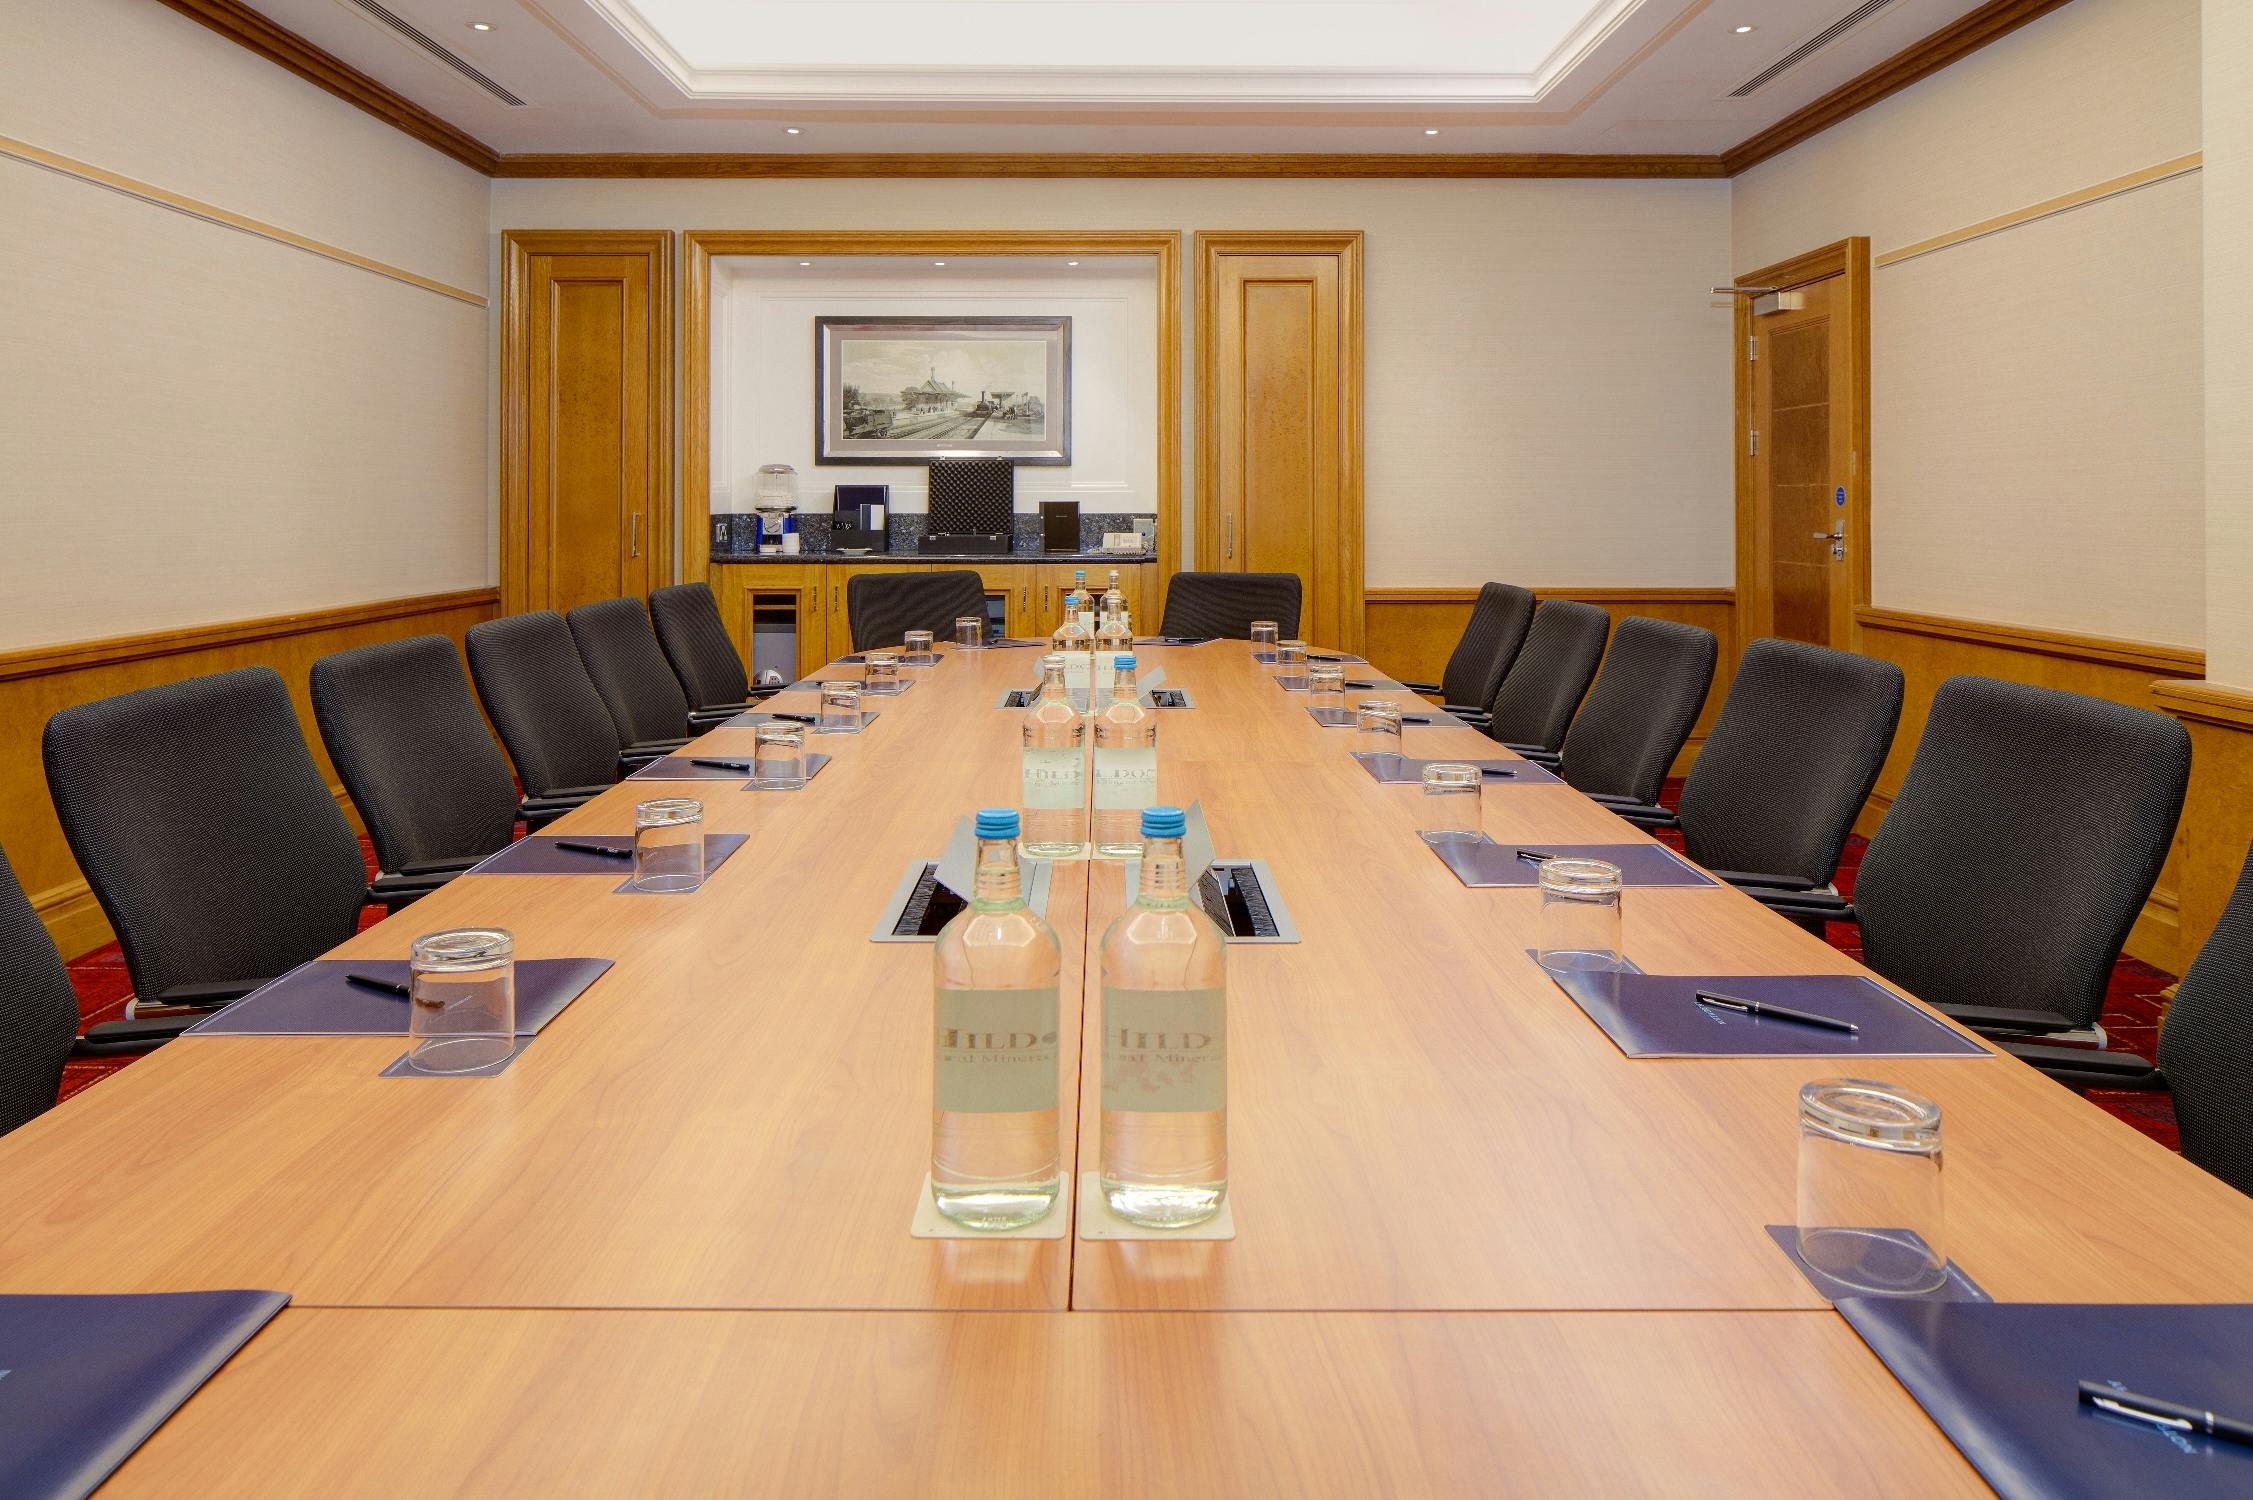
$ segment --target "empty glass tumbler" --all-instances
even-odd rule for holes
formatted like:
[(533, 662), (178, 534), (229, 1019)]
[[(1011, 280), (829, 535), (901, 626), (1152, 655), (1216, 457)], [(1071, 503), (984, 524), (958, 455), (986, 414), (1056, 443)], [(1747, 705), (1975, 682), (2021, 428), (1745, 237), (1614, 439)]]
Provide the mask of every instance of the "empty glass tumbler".
[(466, 1073), (507, 1060), (515, 1045), (515, 997), (512, 934), (501, 929), (458, 929), (425, 934), (412, 942), (407, 1062), (417, 1070), (434, 1073)]
[(806, 780), (804, 745), (805, 728), (793, 722), (771, 721), (757, 725), (754, 758), (754, 780), (762, 787), (793, 789), (802, 787)]
[(647, 892), (689, 892), (700, 888), (705, 875), (701, 801), (691, 798), (662, 798), (637, 803), (635, 810), (634, 888)]
[(831, 731), (858, 729), (861, 724), (861, 696), (859, 683), (850, 681), (831, 681), (822, 683), (818, 728)]
[(1937, 1290), (1947, 1278), (1947, 1255), (1939, 1106), (1922, 1096), (1887, 1083), (1843, 1078), (1813, 1081), (1800, 1089), (1797, 1206), (1798, 1243), (1802, 1257), (1815, 1270), (1859, 1291), (1884, 1295), (1912, 1295)]
[(984, 644), (984, 622), (976, 616), (957, 618), (954, 623), (954, 643), (958, 649), (978, 649)]
[(896, 691), (900, 683), (899, 656), (891, 652), (871, 652), (866, 654), (865, 667), (866, 690), (878, 693)]
[(1418, 828), (1425, 841), (1432, 843), (1479, 838), (1483, 831), (1481, 815), (1481, 772), (1470, 764), (1438, 762), (1425, 766), (1421, 774), (1422, 796), (1420, 800)]
[(1276, 664), (1281, 675), (1296, 675), (1304, 673), (1307, 663), (1307, 646), (1304, 640), (1294, 640), (1278, 641), (1275, 646)]
[(1253, 649), (1257, 653), (1274, 653), (1279, 639), (1279, 627), (1276, 621), (1263, 620), (1251, 622), (1250, 637)]
[(1400, 754), (1402, 746), (1401, 714), (1397, 702), (1384, 699), (1364, 699), (1355, 711), (1355, 747), (1358, 751), (1376, 754)]
[(1539, 884), (1541, 903), (1537, 932), (1537, 959), (1544, 968), (1557, 972), (1618, 970), (1622, 965), (1622, 875), (1617, 865), (1598, 859), (1553, 857), (1540, 863)]
[(1311, 663), (1307, 671), (1311, 707), (1344, 708), (1344, 669), (1342, 663)]
[(910, 663), (927, 664), (932, 660), (934, 639), (931, 630), (914, 630), (905, 632), (902, 651), (902, 659)]

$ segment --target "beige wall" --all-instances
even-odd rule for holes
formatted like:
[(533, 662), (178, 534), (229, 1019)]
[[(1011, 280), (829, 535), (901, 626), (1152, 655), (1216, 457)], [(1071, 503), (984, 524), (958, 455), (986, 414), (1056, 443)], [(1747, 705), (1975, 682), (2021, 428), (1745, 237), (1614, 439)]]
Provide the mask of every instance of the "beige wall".
[[(1728, 312), (1706, 294), (1729, 270), (1729, 185), (1722, 182), (1412, 182), (1032, 181), (650, 182), (497, 180), (493, 185), (492, 228), (821, 228), (1361, 229), (1367, 233), (1365, 403), (1368, 583), (1378, 586), (1453, 585), (1498, 578), (1543, 585), (1726, 585), (1732, 580)], [(1184, 512), (1194, 505), (1188, 465), (1195, 438), (1184, 421)], [(1185, 391), (1195, 343), (1184, 326)]]
[[(230, 620), (477, 586), (492, 581), (485, 308), (12, 158), (0, 158), (0, 279), (8, 298), (0, 366), (0, 552), (10, 565), (0, 599), (0, 649)], [(0, 0), (0, 135), (481, 295), (487, 283), (486, 180), (172, 11), (144, 0)]]
[[(2194, 647), (2205, 638), (2201, 181), (2193, 174), (1886, 266), (1874, 272), (1872, 295), (1872, 600), (1878, 606)], [(1851, 235), (1869, 235), (1878, 256), (2200, 150), (2199, 0), (2079, 0), (1734, 181), (1735, 269), (1746, 271)]]
[(2253, 691), (2253, 85), (2253, 7), (2242, 0), (2207, 0), (2204, 9), (2205, 230), (2206, 618), (2209, 681)]

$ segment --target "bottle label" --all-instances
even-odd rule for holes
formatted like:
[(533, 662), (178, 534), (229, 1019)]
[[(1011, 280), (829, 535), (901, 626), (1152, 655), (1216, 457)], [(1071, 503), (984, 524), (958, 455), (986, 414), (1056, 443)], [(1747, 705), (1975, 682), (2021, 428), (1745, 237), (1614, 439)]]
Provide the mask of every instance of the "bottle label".
[(1075, 702), (1084, 704), (1087, 700), (1093, 667), (1093, 652), (1088, 650), (1068, 650), (1063, 652), (1064, 676), (1068, 692)]
[(1078, 619), (1081, 626), (1091, 637), (1095, 634), (1097, 623), (1096, 613), (1092, 610), (1084, 609), (1078, 612)]
[(1157, 798), (1157, 751), (1155, 746), (1128, 748), (1098, 748), (1095, 752), (1094, 807), (1103, 810), (1137, 810), (1155, 805)]
[(1049, 1110), (1058, 1108), (1058, 989), (1054, 985), (1032, 990), (936, 990), (934, 1009), (934, 1109), (964, 1113), (1001, 1113)]
[(1154, 1112), (1188, 1112), (1226, 1108), (1224, 989), (1148, 990), (1105, 985), (1101, 996), (1104, 1043), (1102, 1086), (1104, 1108)]
[(1090, 684), (1090, 703), (1098, 708), (1110, 701), (1115, 673), (1112, 655), (1098, 651), (1094, 655), (1091, 663)]
[(1080, 747), (1026, 748), (1022, 750), (1022, 806), (1028, 810), (1076, 809), (1085, 805), (1084, 756)]

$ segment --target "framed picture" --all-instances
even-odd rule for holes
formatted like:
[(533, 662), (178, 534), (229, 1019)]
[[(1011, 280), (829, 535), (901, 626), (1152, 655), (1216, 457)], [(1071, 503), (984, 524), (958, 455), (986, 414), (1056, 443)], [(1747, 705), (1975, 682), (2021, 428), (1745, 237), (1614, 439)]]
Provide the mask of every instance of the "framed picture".
[(939, 458), (1005, 458), (1029, 464), (1067, 464), (1070, 460), (1070, 318), (1065, 316), (871, 317), (816, 317), (816, 462), (824, 464), (921, 462)]

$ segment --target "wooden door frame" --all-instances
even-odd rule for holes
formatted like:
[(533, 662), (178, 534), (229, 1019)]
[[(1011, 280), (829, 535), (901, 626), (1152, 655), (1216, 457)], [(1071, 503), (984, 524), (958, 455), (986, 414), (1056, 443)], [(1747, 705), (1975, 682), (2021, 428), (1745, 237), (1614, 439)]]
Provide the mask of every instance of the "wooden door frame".
[(648, 265), (651, 306), (649, 478), (652, 513), (647, 528), (653, 576), (672, 578), (673, 448), (674, 443), (672, 233), (665, 230), (574, 231), (563, 230), (511, 230), (502, 235), (503, 279), (499, 385), (499, 610), (504, 616), (530, 609), (531, 503), (524, 400), (529, 388), (528, 298), (531, 277), (530, 258), (536, 255), (643, 255)]
[[(1839, 325), (1847, 341), (1849, 419), (1855, 458), (1844, 481), (1849, 496), (1845, 519), (1848, 551), (1848, 639), (1831, 643), (1840, 649), (1859, 650), (1863, 616), (1871, 602), (1870, 481), (1873, 466), (1870, 442), (1870, 284), (1872, 264), (1869, 238), (1852, 237), (1779, 263), (1737, 275), (1733, 284), (1791, 289), (1836, 277), (1843, 278), (1844, 314)], [(1772, 581), (1758, 565), (1761, 510), (1749, 440), (1754, 395), (1752, 362), (1745, 357), (1756, 326), (1749, 296), (1735, 295), (1733, 360), (1735, 399), (1734, 459), (1736, 526), (1737, 637), (1740, 643), (1773, 633)]]
[(1196, 544), (1189, 566), (1199, 567), (1220, 557), (1218, 506), (1213, 502), (1213, 477), (1219, 465), (1219, 432), (1212, 411), (1217, 383), (1213, 309), (1218, 305), (1220, 262), (1234, 255), (1332, 255), (1340, 261), (1340, 353), (1346, 372), (1338, 393), (1340, 432), (1340, 489), (1346, 524), (1338, 541), (1341, 550), (1340, 573), (1347, 591), (1343, 616), (1350, 639), (1334, 643), (1342, 649), (1358, 651), (1365, 614), (1363, 403), (1362, 231), (1324, 232), (1282, 231), (1200, 231), (1194, 236), (1197, 267), (1195, 424), (1198, 438), (1195, 460)]
[(1182, 237), (1180, 231), (920, 231), (722, 230), (685, 233), (686, 272), (683, 289), (682, 472), (684, 480), (681, 500), (683, 577), (701, 579), (709, 568), (711, 291), (711, 259), (716, 256), (1016, 256), (1039, 257), (1150, 256), (1156, 263), (1156, 485), (1158, 560), (1163, 578), (1179, 567), (1180, 447), (1180, 272)]

